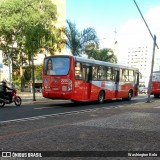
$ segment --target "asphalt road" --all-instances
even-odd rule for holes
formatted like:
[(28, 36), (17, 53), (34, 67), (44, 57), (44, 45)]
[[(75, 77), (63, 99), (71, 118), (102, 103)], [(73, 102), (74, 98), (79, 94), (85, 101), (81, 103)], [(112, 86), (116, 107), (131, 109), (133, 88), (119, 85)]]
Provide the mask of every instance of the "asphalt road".
[(56, 114), (64, 114), (70, 112), (84, 111), (92, 109), (107, 107), (113, 108), (115, 107), (119, 107), (134, 103), (140, 103), (145, 102), (147, 101), (147, 97), (146, 95), (142, 95), (138, 97), (133, 98), (132, 101), (123, 101), (121, 100), (107, 101), (103, 104), (97, 104), (96, 102), (92, 102), (86, 103), (75, 104), (68, 100), (51, 100), (42, 98), (39, 94), (39, 96), (37, 96), (36, 101), (32, 101), (32, 97), (26, 96), (28, 97), (22, 97), (22, 104), (19, 108), (17, 105), (16, 107), (14, 103), (10, 104), (6, 104), (4, 108), (0, 108), (0, 121), (1, 123), (5, 121), (15, 121), (18, 119), (22, 119), (36, 117), (36, 118), (39, 116), (48, 116)]
[[(138, 159), (143, 155), (138, 153), (147, 151), (143, 156), (147, 155), (151, 151), (155, 152), (159, 151), (160, 145), (160, 100), (158, 99), (150, 103), (146, 103), (146, 96), (142, 96), (129, 102), (127, 101), (108, 101), (101, 105), (90, 103), (85, 103), (85, 104), (76, 106), (72, 103), (64, 101), (34, 103), (25, 103), (20, 107), (16, 107), (12, 105), (0, 109), (0, 148), (4, 151), (16, 151), (20, 152), (25, 151), (35, 152), (50, 151), (53, 155), (54, 151), (69, 151), (68, 153), (72, 154), (71, 158), (62, 156), (66, 154), (63, 152), (60, 157), (54, 158), (55, 159), (79, 159), (128, 159), (128, 157), (124, 157), (116, 158), (106, 156), (107, 151), (117, 151), (109, 153), (111, 154), (115, 154), (115, 157), (119, 154), (119, 151), (127, 151), (127, 155), (132, 153), (133, 151), (137, 151), (137, 156), (130, 159)], [(94, 152), (78, 152), (79, 157), (74, 157), (75, 154), (70, 151), (92, 151)], [(105, 151), (104, 154), (106, 157), (95, 157), (102, 152), (96, 152), (99, 151)], [(158, 159), (153, 152), (154, 159)], [(88, 153), (89, 158), (85, 157)], [(23, 160), (28, 158), (19, 158)], [(90, 158), (91, 154), (94, 156)], [(53, 159), (52, 157), (47, 159)]]

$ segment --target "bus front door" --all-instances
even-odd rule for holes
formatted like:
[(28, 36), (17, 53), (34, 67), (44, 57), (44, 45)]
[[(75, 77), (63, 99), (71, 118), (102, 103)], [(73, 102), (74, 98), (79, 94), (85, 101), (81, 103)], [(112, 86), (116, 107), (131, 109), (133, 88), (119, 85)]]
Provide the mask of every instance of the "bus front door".
[(114, 89), (115, 93), (114, 91), (114, 96), (115, 98), (119, 98), (120, 94), (119, 96), (120, 91), (121, 93), (119, 84), (120, 76), (120, 71), (118, 70), (114, 70), (114, 76), (115, 80)]
[(82, 69), (83, 79), (83, 94), (82, 97), (83, 95), (83, 100), (90, 100), (91, 92), (91, 66), (89, 66), (83, 65)]

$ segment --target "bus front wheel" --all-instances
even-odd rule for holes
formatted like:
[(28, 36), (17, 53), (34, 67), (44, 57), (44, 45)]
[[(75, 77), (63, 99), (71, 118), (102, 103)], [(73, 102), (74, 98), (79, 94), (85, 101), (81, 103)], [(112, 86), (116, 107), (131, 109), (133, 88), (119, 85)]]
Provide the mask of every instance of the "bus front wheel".
[(102, 104), (103, 103), (105, 99), (105, 95), (104, 91), (100, 91), (99, 95), (98, 96), (98, 103)]

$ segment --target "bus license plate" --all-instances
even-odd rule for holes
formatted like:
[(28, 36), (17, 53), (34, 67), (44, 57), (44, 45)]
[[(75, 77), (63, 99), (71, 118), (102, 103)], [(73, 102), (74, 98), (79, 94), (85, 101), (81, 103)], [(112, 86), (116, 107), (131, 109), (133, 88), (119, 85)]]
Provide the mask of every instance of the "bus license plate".
[(67, 86), (62, 86), (62, 91), (67, 91)]

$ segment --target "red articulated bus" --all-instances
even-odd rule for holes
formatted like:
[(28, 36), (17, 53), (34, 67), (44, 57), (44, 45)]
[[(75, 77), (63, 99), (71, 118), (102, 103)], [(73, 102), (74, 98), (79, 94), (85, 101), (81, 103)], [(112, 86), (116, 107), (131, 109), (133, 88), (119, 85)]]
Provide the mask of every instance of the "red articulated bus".
[(154, 71), (153, 74), (152, 79), (151, 90), (151, 94), (153, 94), (155, 98), (158, 98), (160, 94), (160, 71)]
[(102, 104), (105, 100), (117, 99), (122, 98), (122, 99), (131, 100), (131, 98), (138, 95), (139, 75), (139, 70), (136, 68), (115, 64), (97, 60), (78, 57), (67, 55), (59, 55), (55, 56), (44, 57), (44, 65), (43, 72), (42, 93), (43, 97), (51, 99), (66, 99), (71, 100), (74, 102), (97, 101)]

